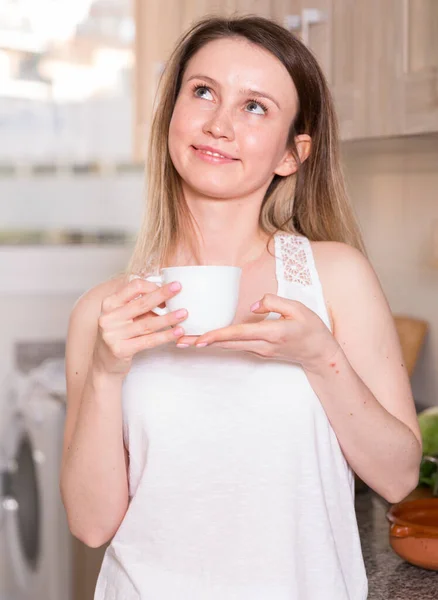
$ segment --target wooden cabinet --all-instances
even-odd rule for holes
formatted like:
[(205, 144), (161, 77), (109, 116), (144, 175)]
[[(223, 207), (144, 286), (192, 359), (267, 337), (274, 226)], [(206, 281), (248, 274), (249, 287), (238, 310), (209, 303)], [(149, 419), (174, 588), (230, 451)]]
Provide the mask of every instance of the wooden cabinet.
[(369, 18), (364, 17), (364, 35), (366, 43), (367, 76), (365, 80), (364, 95), (366, 102), (366, 137), (377, 137), (393, 135), (415, 134), (438, 131), (438, 2), (434, 0), (369, 0)]
[(355, 139), (366, 136), (366, 118), (365, 83), (367, 70), (365, 38), (362, 33), (369, 0), (296, 0), (288, 3), (290, 10), (284, 18), (283, 24), (296, 33), (315, 55), (325, 74), (335, 101), (342, 139)]
[(329, 40), (327, 77), (334, 99), (339, 121), (341, 138), (345, 140), (366, 137), (366, 80), (367, 72), (366, 49), (366, 41), (362, 33), (368, 5), (368, 0), (332, 0), (329, 15)]
[(316, 55), (324, 69), (334, 97), (339, 120), (342, 139), (353, 139), (423, 133), (438, 131), (438, 0), (331, 0), (296, 0), (289, 3), (291, 10), (303, 14), (310, 9), (320, 10), (320, 19), (315, 18), (305, 29), (304, 40)]
[(318, 59), (327, 77), (335, 102), (340, 125), (341, 139), (347, 140), (438, 131), (438, 0), (135, 0), (137, 29), (136, 54), (136, 94), (135, 153), (137, 158), (144, 159), (156, 86), (160, 71), (179, 35), (197, 19), (208, 14), (252, 13), (272, 18), (300, 35)]
[(396, 89), (400, 104), (402, 133), (406, 134), (433, 131), (438, 131), (438, 0), (392, 0), (396, 11), (395, 17), (400, 33), (398, 40), (398, 52), (400, 57), (396, 77)]

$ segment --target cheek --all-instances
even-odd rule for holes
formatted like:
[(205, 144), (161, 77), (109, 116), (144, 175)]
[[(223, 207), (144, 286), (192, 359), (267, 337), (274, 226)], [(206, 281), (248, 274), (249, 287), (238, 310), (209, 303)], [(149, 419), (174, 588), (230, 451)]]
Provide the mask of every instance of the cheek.
[(187, 116), (183, 110), (175, 107), (171, 120), (169, 128), (169, 140), (173, 143), (177, 141), (181, 136), (185, 135), (187, 128), (189, 125)]
[(169, 132), (171, 134), (180, 137), (191, 135), (195, 132), (199, 135), (199, 131), (202, 127), (203, 119), (203, 113), (183, 101), (179, 103), (177, 102), (174, 109), (170, 125)]
[(262, 170), (269, 170), (272, 166), (277, 164), (283, 154), (286, 141), (285, 136), (276, 131), (273, 131), (272, 127), (267, 127), (256, 131), (247, 130), (242, 132), (241, 141), (242, 154), (247, 157), (253, 167)]
[(188, 129), (190, 125), (187, 118), (182, 110), (175, 108), (169, 125), (168, 140), (168, 145), (169, 153), (174, 164), (177, 169), (180, 162), (179, 157), (179, 149), (188, 135)]
[(202, 121), (199, 115), (183, 106), (176, 106), (173, 113), (169, 127), (168, 140), (168, 146), (170, 154), (175, 166), (184, 160), (184, 156), (189, 146), (199, 140), (200, 132), (202, 132)]

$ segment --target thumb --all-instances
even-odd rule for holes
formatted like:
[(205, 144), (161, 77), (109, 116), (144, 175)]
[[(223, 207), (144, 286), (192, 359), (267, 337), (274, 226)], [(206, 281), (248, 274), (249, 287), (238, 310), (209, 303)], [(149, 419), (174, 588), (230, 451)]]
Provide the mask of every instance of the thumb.
[(251, 306), (251, 311), (257, 314), (262, 314), (272, 312), (280, 313), (284, 318), (293, 318), (297, 316), (297, 310), (300, 303), (293, 300), (283, 298), (273, 294), (265, 294), (262, 299)]

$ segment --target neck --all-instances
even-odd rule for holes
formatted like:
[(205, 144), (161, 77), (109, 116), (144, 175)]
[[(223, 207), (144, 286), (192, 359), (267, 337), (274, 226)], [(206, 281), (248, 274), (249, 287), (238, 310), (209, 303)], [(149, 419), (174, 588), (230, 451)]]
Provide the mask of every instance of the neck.
[(189, 203), (189, 207), (196, 224), (198, 251), (197, 256), (192, 252), (188, 258), (189, 264), (224, 265), (243, 266), (248, 263), (255, 260), (265, 252), (268, 235), (261, 231), (259, 225), (259, 206), (253, 205), (235, 200), (231, 201), (214, 199), (206, 202)]

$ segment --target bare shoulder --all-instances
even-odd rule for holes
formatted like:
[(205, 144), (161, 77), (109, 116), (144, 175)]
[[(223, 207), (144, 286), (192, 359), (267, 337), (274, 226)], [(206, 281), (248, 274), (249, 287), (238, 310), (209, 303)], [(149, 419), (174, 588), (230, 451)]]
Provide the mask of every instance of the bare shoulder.
[(348, 304), (354, 303), (361, 299), (367, 301), (371, 299), (386, 303), (378, 278), (368, 258), (356, 248), (342, 242), (322, 241), (315, 242), (311, 241), (311, 246), (317, 271), (320, 279), (329, 313), (333, 324), (340, 318), (340, 314), (346, 309)]
[(116, 292), (124, 286), (128, 281), (128, 275), (121, 274), (100, 283), (89, 289), (76, 300), (71, 313), (71, 320), (83, 319), (100, 314), (101, 305), (104, 298)]
[(310, 242), (316, 266), (321, 277), (328, 277), (331, 280), (335, 279), (338, 284), (339, 278), (344, 276), (350, 272), (359, 269), (365, 271), (373, 271), (371, 264), (364, 254), (357, 249), (345, 243), (332, 241), (312, 241)]

